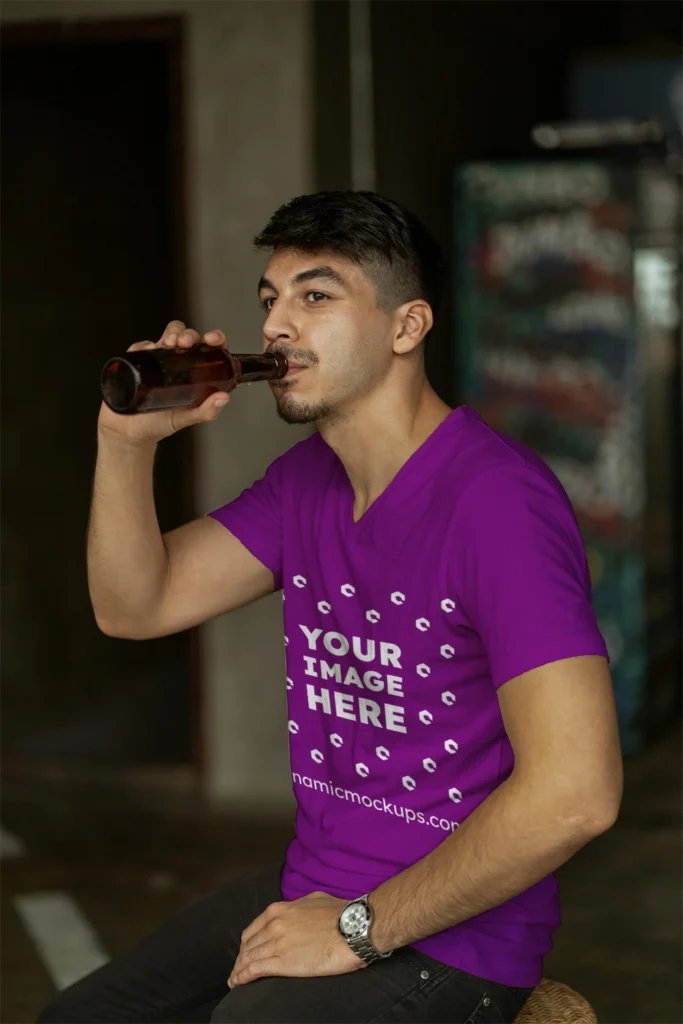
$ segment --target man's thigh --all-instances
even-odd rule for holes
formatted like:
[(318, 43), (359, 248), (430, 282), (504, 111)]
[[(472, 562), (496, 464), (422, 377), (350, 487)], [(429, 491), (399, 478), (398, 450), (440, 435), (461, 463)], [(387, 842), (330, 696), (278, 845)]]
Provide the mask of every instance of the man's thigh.
[(273, 868), (234, 879), (176, 912), (158, 929), (138, 942), (129, 950), (61, 992), (38, 1018), (40, 1024), (51, 1022), (102, 1024), (110, 1022), (130, 1022), (195, 1021), (195, 1008), (204, 1006), (207, 1022), (211, 1013), (205, 1006), (216, 1006), (227, 990), (227, 980), (238, 954), (242, 932), (269, 905), (282, 899), (280, 886), (281, 864)]
[(211, 1017), (211, 1024), (365, 1024), (369, 1022), (392, 1024), (504, 1024), (512, 1021), (523, 1004), (525, 996), (443, 964), (415, 950), (406, 947), (397, 951), (389, 958), (352, 973), (336, 976), (308, 978), (263, 978), (231, 990), (215, 1009)]

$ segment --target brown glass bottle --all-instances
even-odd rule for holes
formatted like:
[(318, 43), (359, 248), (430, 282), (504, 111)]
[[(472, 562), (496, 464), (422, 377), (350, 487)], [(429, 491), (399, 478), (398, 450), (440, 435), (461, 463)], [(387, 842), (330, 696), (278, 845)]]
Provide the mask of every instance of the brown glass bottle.
[(220, 391), (229, 392), (239, 385), (260, 381), (281, 379), (287, 372), (288, 366), (286, 358), (279, 354), (232, 354), (225, 349), (204, 344), (187, 350), (157, 348), (130, 352), (110, 358), (101, 371), (101, 388), (103, 400), (112, 411), (121, 414), (130, 414), (157, 411), (177, 407), (196, 407), (212, 394)]

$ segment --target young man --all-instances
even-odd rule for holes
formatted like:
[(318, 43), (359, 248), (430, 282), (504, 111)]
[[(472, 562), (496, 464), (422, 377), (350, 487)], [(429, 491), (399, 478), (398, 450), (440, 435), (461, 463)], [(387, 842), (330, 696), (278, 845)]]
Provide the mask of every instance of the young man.
[[(217, 417), (222, 396), (212, 396), (198, 409), (124, 417), (102, 408), (88, 552), (91, 597), (99, 626), (109, 635), (145, 639), (184, 630), (278, 589), (283, 591), (291, 765), (298, 806), (296, 832), (283, 866), (230, 883), (186, 908), (129, 952), (60, 994), (40, 1021), (511, 1022), (538, 981), (559, 915), (554, 869), (615, 821), (621, 797), (621, 762), (606, 651), (592, 612), (586, 558), (569, 500), (548, 467), (529, 449), (494, 432), (471, 409), (446, 407), (426, 381), (423, 354), (441, 287), (441, 254), (421, 224), (399, 206), (371, 193), (338, 192), (301, 196), (277, 211), (256, 244), (273, 252), (258, 288), (264, 311), (263, 348), (289, 358), (289, 375), (271, 386), (279, 414), (290, 423), (316, 422), (320, 431), (275, 461), (262, 479), (227, 506), (162, 537), (153, 508), (152, 469), (156, 443), (176, 430)], [(185, 349), (201, 341), (198, 333), (172, 321), (157, 345)], [(224, 345), (225, 335), (213, 330), (204, 341)]]

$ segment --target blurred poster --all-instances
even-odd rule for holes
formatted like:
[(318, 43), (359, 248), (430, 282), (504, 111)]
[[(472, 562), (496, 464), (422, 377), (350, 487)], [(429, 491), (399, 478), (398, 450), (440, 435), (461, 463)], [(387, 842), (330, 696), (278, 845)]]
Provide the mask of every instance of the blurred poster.
[(636, 168), (599, 161), (538, 162), (534, 163), (479, 163), (462, 166), (457, 173), (456, 240), (456, 329), (458, 350), (456, 390), (460, 401), (474, 407), (492, 427), (517, 438), (539, 453), (555, 472), (572, 501), (586, 544), (593, 587), (593, 604), (609, 649), (624, 750), (636, 750), (640, 740), (638, 718), (645, 696), (646, 662), (645, 564), (641, 542), (645, 504), (642, 381), (640, 369), (634, 278), (638, 183)]
[(669, 58), (629, 58), (614, 54), (606, 58), (602, 56), (587, 56), (574, 62), (570, 72), (569, 89), (570, 116), (577, 119), (648, 118), (656, 117), (670, 130), (683, 132), (683, 72), (679, 55)]
[(645, 58), (603, 53), (583, 56), (571, 68), (569, 87), (570, 116), (579, 120), (625, 118), (657, 118), (669, 134), (668, 156), (640, 155), (634, 163), (638, 177), (639, 222), (634, 253), (634, 285), (643, 391), (643, 413), (646, 499), (642, 539), (645, 567), (647, 690), (637, 721), (642, 731), (653, 732), (680, 710), (683, 556), (683, 417), (681, 403), (682, 366), (681, 303), (681, 147), (683, 128), (683, 71), (679, 54)]

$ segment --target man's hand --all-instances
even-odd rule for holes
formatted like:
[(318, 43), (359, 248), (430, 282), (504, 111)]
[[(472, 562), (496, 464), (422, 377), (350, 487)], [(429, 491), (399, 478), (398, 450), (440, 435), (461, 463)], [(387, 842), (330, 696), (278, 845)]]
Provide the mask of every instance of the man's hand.
[[(222, 391), (213, 393), (198, 407), (179, 407), (149, 412), (142, 415), (128, 415), (115, 413), (102, 401), (98, 421), (99, 435), (134, 445), (157, 443), (179, 430), (195, 424), (215, 420), (221, 411), (216, 402), (229, 399), (228, 392)], [(188, 329), (182, 321), (171, 321), (166, 327), (159, 342), (143, 341), (130, 345), (127, 351), (132, 352), (157, 349), (178, 354), (189, 352), (195, 347), (202, 344), (219, 349), (227, 348), (227, 337), (221, 330), (215, 330), (201, 336), (196, 330)]]
[(328, 976), (349, 973), (367, 966), (350, 948), (339, 932), (337, 926), (339, 915), (348, 900), (340, 899), (323, 892), (314, 892), (295, 901), (273, 903), (243, 932), (239, 953), (228, 982), (230, 988), (268, 976), (301, 977)]

